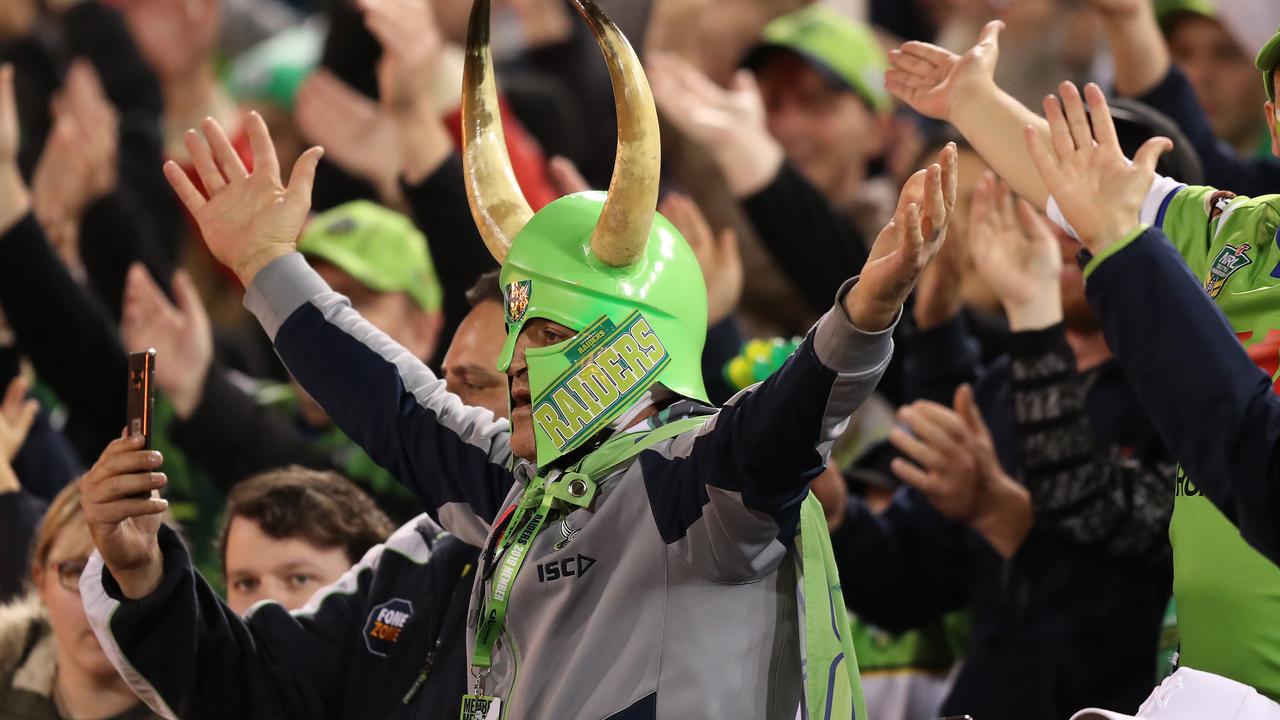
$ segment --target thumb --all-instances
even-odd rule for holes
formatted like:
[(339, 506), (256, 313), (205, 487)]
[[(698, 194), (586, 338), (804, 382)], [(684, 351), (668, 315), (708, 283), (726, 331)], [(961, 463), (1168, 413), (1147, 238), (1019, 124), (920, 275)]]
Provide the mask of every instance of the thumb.
[(24, 402), (17, 417), (12, 420), (12, 430), (19, 437), (25, 438), (30, 429), (33, 424), (40, 407), (39, 401), (35, 399), (31, 399)]
[(183, 269), (178, 269), (173, 276), (173, 290), (178, 308), (183, 316), (189, 320), (203, 318), (206, 313), (202, 300), (188, 272)]
[(992, 20), (985, 25), (981, 31), (977, 45), (994, 51), (998, 51), (999, 34), (1004, 29), (1005, 25), (1003, 21), (999, 20)]
[(317, 165), (324, 153), (323, 147), (313, 146), (304, 152), (294, 164), (285, 193), (285, 203), (305, 213), (311, 207), (311, 198)]
[(1148, 174), (1154, 173), (1159, 157), (1173, 148), (1173, 143), (1168, 137), (1157, 136), (1149, 139), (1140, 147), (1134, 157), (1134, 162)]
[(988, 430), (982, 418), (981, 413), (974, 399), (972, 388), (967, 382), (956, 389), (954, 396), (954, 409), (961, 417), (970, 431), (984, 436)]

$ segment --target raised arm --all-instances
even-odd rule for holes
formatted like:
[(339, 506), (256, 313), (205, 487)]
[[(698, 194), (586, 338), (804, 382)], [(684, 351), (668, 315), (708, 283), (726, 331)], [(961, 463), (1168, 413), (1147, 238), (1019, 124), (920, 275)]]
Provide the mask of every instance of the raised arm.
[(1047, 122), (995, 85), (993, 75), (999, 53), (998, 36), (1004, 22), (992, 21), (984, 27), (978, 43), (961, 56), (931, 44), (911, 40), (889, 54), (891, 67), (884, 79), (889, 92), (923, 115), (952, 123), (995, 171), (1011, 185), (1016, 193), (1041, 208), (1045, 207), (1049, 193), (1025, 148), (1009, 140), (1016, 137), (1029, 125), (1047, 137)]
[(166, 165), (166, 174), (198, 224), (213, 255), (235, 272), (247, 288), (245, 304), (257, 316), (292, 375), (351, 439), (411, 490), (446, 527), (469, 544), (483, 543), (492, 517), (514, 480), (506, 467), (510, 457), (508, 424), (488, 411), (463, 405), (420, 360), (364, 320), (341, 295), (334, 293), (293, 248), (310, 204), (310, 189), (320, 148), (311, 148), (296, 162), (288, 188), (283, 186), (271, 138), (261, 117), (251, 113), (246, 123), (256, 162), (253, 173), (246, 172), (217, 123), (206, 119), (202, 136), (190, 130), (184, 138), (206, 191), (199, 191), (173, 162)]

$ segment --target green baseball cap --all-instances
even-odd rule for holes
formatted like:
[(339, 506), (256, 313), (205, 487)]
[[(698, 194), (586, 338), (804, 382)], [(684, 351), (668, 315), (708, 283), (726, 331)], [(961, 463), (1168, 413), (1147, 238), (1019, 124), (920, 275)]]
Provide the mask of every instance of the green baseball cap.
[(1276, 102), (1276, 95), (1274, 77), (1274, 71), (1280, 63), (1280, 29), (1265, 43), (1255, 59), (1255, 67), (1262, 72), (1264, 85), (1268, 97), (1272, 102)]
[(304, 255), (331, 263), (371, 289), (380, 292), (404, 292), (422, 309), (429, 312), (439, 310), (442, 304), (442, 290), (429, 251), (427, 239), (407, 217), (372, 202), (359, 200), (339, 205), (314, 217), (305, 228), (299, 240), (298, 248)]
[(763, 31), (761, 41), (747, 56), (744, 65), (754, 67), (771, 51), (782, 49), (796, 53), (849, 87), (877, 111), (888, 111), (893, 102), (884, 85), (884, 74), (888, 67), (887, 56), (875, 35), (867, 25), (856, 22), (823, 5), (811, 5), (803, 9), (780, 17), (768, 24)]

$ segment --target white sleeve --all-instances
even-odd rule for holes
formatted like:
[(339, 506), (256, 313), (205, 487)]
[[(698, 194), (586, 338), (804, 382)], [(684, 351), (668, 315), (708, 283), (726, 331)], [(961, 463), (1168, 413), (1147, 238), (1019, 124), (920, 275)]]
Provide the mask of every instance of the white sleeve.
[[(1162, 208), (1166, 205), (1168, 198), (1186, 185), (1175, 180), (1163, 176), (1157, 173), (1140, 209), (1139, 219), (1140, 223), (1158, 226)], [(1079, 239), (1078, 235), (1064, 216), (1054, 196), (1050, 194), (1046, 208), (1046, 214), (1051, 221), (1074, 238)]]

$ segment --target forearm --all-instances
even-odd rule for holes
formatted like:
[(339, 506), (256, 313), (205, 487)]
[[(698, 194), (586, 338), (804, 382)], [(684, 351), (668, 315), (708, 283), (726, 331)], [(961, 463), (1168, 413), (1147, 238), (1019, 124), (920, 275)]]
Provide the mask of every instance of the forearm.
[(1153, 6), (1146, 2), (1137, 2), (1131, 12), (1108, 15), (1103, 13), (1103, 25), (1115, 66), (1115, 90), (1119, 95), (1133, 97), (1144, 94), (1157, 85), (1169, 70), (1171, 63), (1169, 51), (1157, 22)]
[(993, 83), (988, 83), (960, 95), (952, 111), (950, 120), (999, 176), (1005, 180), (1016, 193), (1039, 208), (1045, 207), (1050, 194), (1022, 140), (1024, 127), (1030, 126), (1047, 139), (1049, 135), (1047, 121), (1020, 103)]
[[(1208, 298), (1177, 253), (1157, 230), (1149, 229), (1088, 269), (1087, 296), (1103, 323), (1106, 339), (1166, 446), (1176, 455), (1196, 487), (1238, 526), (1245, 540), (1273, 561), (1280, 560), (1280, 494), (1275, 479), (1280, 476), (1280, 402), (1273, 393), (1271, 378), (1260, 371), (1243, 351), (1230, 325)], [(1149, 311), (1150, 298), (1160, 298), (1161, 312), (1153, 316)]]

